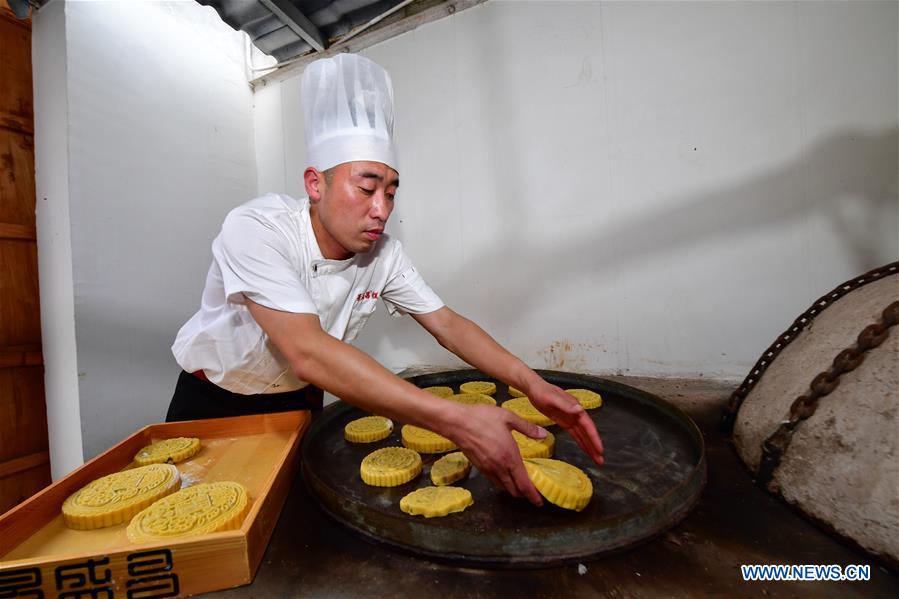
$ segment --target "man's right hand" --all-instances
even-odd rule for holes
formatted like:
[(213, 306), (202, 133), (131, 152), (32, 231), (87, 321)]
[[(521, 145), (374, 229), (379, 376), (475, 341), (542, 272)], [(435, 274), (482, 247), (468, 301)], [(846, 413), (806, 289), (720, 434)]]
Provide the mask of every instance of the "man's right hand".
[(547, 431), (509, 411), (498, 407), (480, 405), (466, 406), (459, 412), (463, 414), (449, 435), (441, 432), (455, 442), (474, 466), (489, 480), (496, 486), (505, 490), (515, 497), (526, 497), (533, 505), (540, 506), (544, 503), (542, 498), (527, 474), (517, 444), (511, 435), (513, 429), (530, 437), (540, 439), (545, 438)]

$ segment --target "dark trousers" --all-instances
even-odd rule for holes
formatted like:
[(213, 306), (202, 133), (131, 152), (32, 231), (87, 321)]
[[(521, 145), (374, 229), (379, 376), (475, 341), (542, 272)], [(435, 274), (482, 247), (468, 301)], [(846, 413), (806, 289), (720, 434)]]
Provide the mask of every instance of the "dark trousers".
[(226, 417), (297, 410), (312, 410), (314, 415), (322, 409), (323, 395), (322, 390), (310, 385), (302, 389), (283, 393), (246, 395), (230, 392), (208, 381), (182, 371), (179, 377), (166, 417), (167, 422)]

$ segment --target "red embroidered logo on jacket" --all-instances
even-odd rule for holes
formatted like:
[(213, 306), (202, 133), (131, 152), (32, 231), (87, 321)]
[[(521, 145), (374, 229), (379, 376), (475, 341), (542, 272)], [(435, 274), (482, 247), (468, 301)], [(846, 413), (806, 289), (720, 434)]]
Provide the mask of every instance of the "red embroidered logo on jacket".
[(363, 293), (359, 293), (356, 298), (356, 302), (360, 302), (364, 300), (377, 300), (378, 296), (379, 295), (377, 291), (368, 290)]

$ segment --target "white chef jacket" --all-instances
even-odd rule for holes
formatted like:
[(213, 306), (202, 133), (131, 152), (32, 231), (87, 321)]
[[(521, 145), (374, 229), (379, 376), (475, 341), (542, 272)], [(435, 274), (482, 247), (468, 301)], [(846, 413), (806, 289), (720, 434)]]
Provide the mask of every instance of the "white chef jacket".
[(225, 389), (240, 394), (277, 393), (300, 389), (308, 384), (295, 377), (288, 363), (250, 314), (245, 304), (245, 298), (275, 310), (319, 315), (323, 331), (344, 342), (354, 339), (376, 308), (378, 297), (384, 302), (390, 314), (429, 313), (445, 305), (424, 281), (404, 252), (399, 241), (383, 235), (369, 252), (357, 254), (347, 260), (331, 260), (323, 258), (312, 228), (308, 199), (297, 200), (285, 195), (271, 193), (241, 205), (229, 213), (212, 245), (213, 260), (207, 275), (200, 309), (179, 331), (172, 348), (177, 363), (187, 372), (204, 371), (208, 380)]

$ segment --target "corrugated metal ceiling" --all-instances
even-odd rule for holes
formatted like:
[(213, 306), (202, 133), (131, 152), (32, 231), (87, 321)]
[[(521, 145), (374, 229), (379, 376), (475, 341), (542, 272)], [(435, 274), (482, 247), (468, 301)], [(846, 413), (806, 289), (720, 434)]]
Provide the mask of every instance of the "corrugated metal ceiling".
[(282, 62), (324, 49), (376, 18), (399, 7), (401, 9), (371, 27), (381, 27), (425, 9), (445, 3), (433, 0), (341, 0), (330, 2), (322, 0), (196, 0), (201, 4), (214, 8), (225, 22), (234, 29), (246, 32), (260, 50)]

